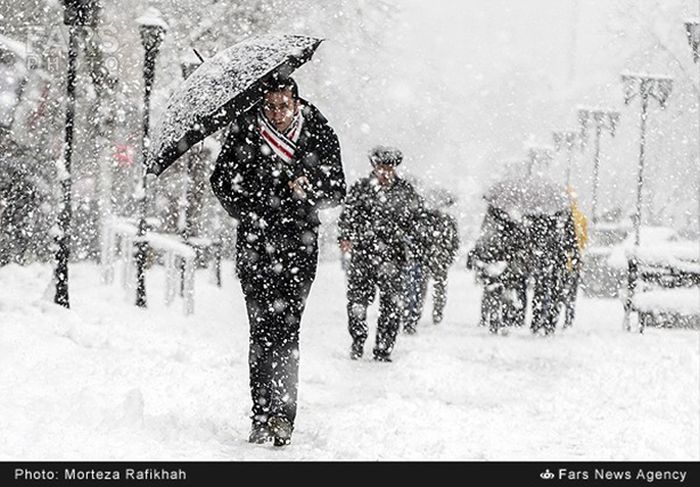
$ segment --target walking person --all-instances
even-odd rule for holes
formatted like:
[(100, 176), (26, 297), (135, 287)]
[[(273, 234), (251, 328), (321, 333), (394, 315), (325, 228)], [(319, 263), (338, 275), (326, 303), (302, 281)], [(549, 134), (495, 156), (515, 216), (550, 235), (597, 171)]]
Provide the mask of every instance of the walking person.
[(586, 246), (588, 240), (587, 227), (588, 225), (587, 218), (578, 206), (576, 194), (572, 187), (568, 187), (567, 192), (570, 199), (572, 224), (574, 232), (576, 245), (572, 246), (567, 252), (566, 269), (564, 275), (562, 298), (561, 306), (564, 308), (564, 322), (563, 327), (567, 328), (573, 325), (575, 314), (576, 301), (582, 264), (582, 253)]
[(432, 295), (433, 303), (432, 318), (433, 324), (438, 324), (442, 321), (446, 300), (448, 270), (454, 261), (459, 245), (459, 238), (456, 219), (441, 208), (429, 208), (424, 211), (422, 225), (428, 232), (424, 241), (425, 247), (421, 252), (421, 260), (413, 263), (408, 269), (408, 279), (406, 304), (407, 308), (404, 332), (412, 335), (416, 332), (418, 323), (422, 315), (429, 285), (432, 280)]
[(317, 270), (319, 210), (339, 205), (345, 196), (346, 188), (338, 138), (318, 109), (299, 97), (297, 84), (293, 79), (279, 76), (264, 84), (262, 102), (246, 111), (233, 122), (211, 177), (212, 190), (230, 216), (238, 220), (236, 246), (236, 269), (245, 299), (250, 329), (249, 346), (249, 367), (252, 404), (250, 443), (262, 443), (272, 440), (277, 447), (290, 443), (296, 417), (299, 357), (299, 332), (304, 308)]
[(481, 306), (480, 325), (488, 327), (491, 333), (506, 333), (509, 327), (523, 325), (525, 316), (527, 279), (529, 272), (526, 263), (525, 232), (506, 212), (489, 204), (481, 226), (480, 234), (474, 246), (469, 252), (467, 258), (467, 269), (475, 271), (477, 281), (483, 288)]
[[(426, 258), (426, 266), (428, 277), (433, 281), (433, 290), (432, 295), (433, 299), (432, 322), (437, 325), (442, 321), (447, 298), (448, 270), (455, 260), (459, 245), (459, 235), (456, 219), (440, 207), (427, 211), (427, 225), (431, 232)], [(424, 285), (423, 300), (425, 300), (426, 291)]]
[(350, 358), (356, 360), (362, 357), (366, 340), (368, 336), (367, 309), (379, 291), (379, 315), (373, 357), (377, 361), (390, 362), (397, 334), (403, 319), (405, 290), (405, 267), (420, 251), (420, 239), (425, 237), (420, 225), (424, 208), (423, 200), (410, 183), (396, 174), (396, 167), (404, 160), (401, 151), (391, 147), (378, 146), (371, 150), (369, 157), (372, 168), (371, 174), (352, 185), (339, 220), (339, 243), (342, 252), (350, 252), (350, 263), (347, 276), (348, 324), (352, 341)]
[(573, 219), (571, 215), (571, 210), (568, 208), (552, 215), (539, 215), (531, 217), (528, 226), (528, 236), (527, 240), (530, 259), (532, 263), (533, 294), (531, 331), (536, 334), (542, 329), (546, 335), (553, 334), (559, 319), (561, 304), (564, 299), (566, 274), (566, 264), (568, 256), (573, 252), (576, 246)]

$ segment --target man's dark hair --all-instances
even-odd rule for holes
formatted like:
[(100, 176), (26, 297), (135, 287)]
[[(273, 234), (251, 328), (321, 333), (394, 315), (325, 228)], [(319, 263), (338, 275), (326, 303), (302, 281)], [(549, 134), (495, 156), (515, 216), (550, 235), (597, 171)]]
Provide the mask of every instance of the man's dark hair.
[(285, 90), (290, 90), (294, 99), (299, 99), (298, 85), (294, 79), (290, 77), (273, 76), (262, 83), (262, 87), (263, 95), (273, 92), (277, 92)]

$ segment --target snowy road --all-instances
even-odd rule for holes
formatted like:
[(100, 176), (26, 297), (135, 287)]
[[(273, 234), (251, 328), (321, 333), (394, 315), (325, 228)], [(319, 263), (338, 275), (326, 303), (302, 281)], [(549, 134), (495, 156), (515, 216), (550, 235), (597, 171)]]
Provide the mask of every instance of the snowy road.
[[(240, 289), (227, 266), (222, 290), (212, 286), (203, 272), (197, 275), (195, 316), (183, 317), (179, 300), (170, 308), (164, 307), (163, 275), (157, 270), (149, 271), (149, 308), (146, 312), (131, 305), (120, 286), (99, 284), (98, 268), (89, 264), (72, 265), (71, 311), (61, 310), (41, 299), (52, 270), (46, 266), (0, 268), (0, 441), (0, 460), (147, 460), (321, 460), (332, 459), (359, 460), (700, 460), (700, 334), (685, 330), (650, 330), (643, 336), (621, 332), (622, 309), (619, 301), (581, 299), (576, 326), (549, 338), (531, 336), (526, 330), (517, 330), (508, 336), (493, 336), (476, 326), (480, 293), (470, 273), (452, 268), (445, 322), (436, 327), (424, 319), (416, 336), (399, 335), (393, 364), (349, 361), (342, 270), (334, 262), (321, 264), (302, 326), (299, 412), (293, 444), (285, 449), (247, 444), (249, 400), (247, 361), (247, 326)], [(377, 319), (375, 306), (369, 319)]]

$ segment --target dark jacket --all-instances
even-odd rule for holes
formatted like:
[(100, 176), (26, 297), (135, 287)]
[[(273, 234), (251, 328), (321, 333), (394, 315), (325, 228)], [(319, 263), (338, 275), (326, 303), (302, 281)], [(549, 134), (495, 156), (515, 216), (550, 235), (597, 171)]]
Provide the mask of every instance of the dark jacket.
[(554, 266), (558, 270), (564, 270), (567, 257), (567, 253), (576, 249), (576, 239), (572, 215), (570, 209), (550, 215), (530, 217), (528, 221), (528, 235), (529, 259), (532, 272), (536, 273), (544, 267)]
[(426, 220), (426, 226), (429, 232), (429, 240), (425, 255), (428, 268), (432, 274), (444, 273), (454, 261), (459, 247), (459, 237), (456, 219), (450, 214), (434, 209), (426, 210), (425, 216)]
[(489, 205), (482, 225), (480, 235), (468, 258), (468, 268), (482, 267), (486, 264), (497, 262), (507, 263), (509, 270), (514, 273), (526, 276), (538, 272), (553, 265), (563, 267), (566, 259), (567, 252), (575, 247), (575, 236), (570, 212), (566, 211), (550, 215), (526, 215), (517, 222), (510, 218), (508, 213)]
[(522, 226), (512, 220), (504, 211), (489, 205), (482, 223), (480, 234), (470, 254), (471, 263), (468, 259), (468, 265), (477, 262), (488, 264), (496, 262), (513, 262), (526, 248), (525, 242), (527, 235)]
[(396, 263), (404, 263), (409, 260), (421, 258), (426, 245), (427, 232), (423, 225), (425, 208), (423, 200), (410, 183), (397, 176), (390, 187), (382, 187), (374, 176), (361, 179), (354, 183), (349, 190), (344, 209), (339, 219), (339, 240), (351, 240), (353, 247), (353, 252), (373, 256)]
[[(253, 220), (264, 219), (266, 225), (283, 226), (293, 223), (299, 228), (315, 228), (319, 226), (318, 209), (335, 206), (342, 202), (346, 192), (345, 176), (342, 169), (340, 148), (337, 136), (318, 109), (303, 100), (304, 126), (298, 142), (294, 161), (287, 165), (271, 151), (259, 133), (257, 120), (258, 106), (254, 107), (241, 115), (231, 124), (226, 140), (218, 157), (210, 181), (214, 193), (230, 216), (238, 220), (245, 226)], [(307, 199), (299, 199), (289, 187), (288, 183), (301, 176), (306, 176), (313, 187)]]

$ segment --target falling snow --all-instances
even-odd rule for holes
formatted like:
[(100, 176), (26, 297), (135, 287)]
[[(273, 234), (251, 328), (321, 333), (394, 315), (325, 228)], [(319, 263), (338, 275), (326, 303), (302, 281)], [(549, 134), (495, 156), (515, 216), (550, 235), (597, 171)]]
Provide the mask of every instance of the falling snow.
[[(700, 32), (698, 2), (689, 0), (521, 1), (328, 0), (165, 1), (102, 0), (95, 26), (69, 30), (64, 24), (64, 2), (53, 0), (0, 1), (0, 352), (0, 459), (9, 460), (557, 460), (700, 460), (700, 427)], [(300, 105), (279, 103), (261, 99), (260, 81), (280, 71), (298, 82)], [(144, 105), (144, 42), (149, 32), (159, 35), (148, 107)], [(73, 89), (69, 86), (71, 31), (77, 40)], [(134, 305), (143, 290), (145, 307)]]

